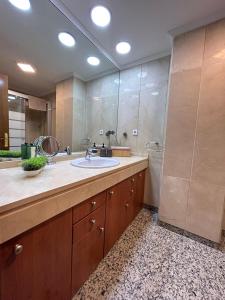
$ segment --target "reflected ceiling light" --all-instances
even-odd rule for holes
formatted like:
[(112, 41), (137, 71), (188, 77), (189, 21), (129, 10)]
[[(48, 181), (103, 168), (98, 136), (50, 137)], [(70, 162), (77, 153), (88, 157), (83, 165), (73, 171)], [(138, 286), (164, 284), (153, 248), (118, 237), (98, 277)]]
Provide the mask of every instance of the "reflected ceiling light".
[(75, 41), (74, 37), (70, 34), (65, 32), (62, 32), (58, 34), (58, 38), (60, 42), (64, 45), (68, 47), (72, 47), (75, 46), (76, 41)]
[(30, 9), (31, 8), (30, 1), (28, 0), (8, 0), (11, 4), (17, 8), (25, 11)]
[(18, 67), (24, 72), (30, 73), (34, 73), (36, 72), (34, 68), (29, 64), (23, 63), (17, 63)]
[(102, 6), (95, 6), (91, 11), (91, 18), (94, 24), (98, 25), (96, 26), (104, 27), (108, 26), (111, 20), (111, 14), (109, 10), (106, 7)]
[(120, 54), (125, 54), (129, 53), (131, 49), (131, 45), (127, 42), (121, 42), (117, 44), (116, 47), (116, 51)]
[(16, 98), (17, 97), (13, 95), (9, 95), (8, 98), (10, 100), (15, 100)]
[(155, 96), (159, 95), (159, 92), (155, 91), (151, 93), (154, 97)]
[(90, 65), (96, 66), (100, 64), (100, 60), (96, 57), (89, 57), (88, 56), (87, 61)]

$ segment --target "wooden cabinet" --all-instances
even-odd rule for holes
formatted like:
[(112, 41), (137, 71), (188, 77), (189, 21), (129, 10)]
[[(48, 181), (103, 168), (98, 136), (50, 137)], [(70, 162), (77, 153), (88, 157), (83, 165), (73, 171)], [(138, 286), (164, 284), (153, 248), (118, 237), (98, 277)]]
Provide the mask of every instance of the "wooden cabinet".
[(144, 190), (145, 178), (145, 171), (142, 171), (140, 172), (134, 176), (135, 180), (134, 185), (135, 183), (134, 192), (134, 212), (135, 216), (138, 214), (143, 207)]
[(104, 204), (86, 217), (82, 220), (73, 226), (73, 240), (72, 263), (72, 292), (74, 295), (77, 291), (88, 278), (90, 274), (94, 271), (99, 263), (103, 259), (104, 245), (105, 219), (105, 204)]
[(0, 249), (0, 299), (9, 300), (25, 300), (29, 299), (36, 300), (55, 299), (53, 300), (71, 299), (71, 255), (72, 233), (72, 210), (69, 210), (49, 221), (2, 245)]
[(101, 193), (85, 201), (62, 214), (7, 242), (0, 247), (0, 299), (7, 300), (26, 300), (30, 299), (35, 300), (66, 300), (71, 298), (88, 278), (95, 269), (101, 260), (108, 252), (124, 231), (141, 209), (143, 201), (145, 172), (143, 171), (119, 183), (108, 190)]

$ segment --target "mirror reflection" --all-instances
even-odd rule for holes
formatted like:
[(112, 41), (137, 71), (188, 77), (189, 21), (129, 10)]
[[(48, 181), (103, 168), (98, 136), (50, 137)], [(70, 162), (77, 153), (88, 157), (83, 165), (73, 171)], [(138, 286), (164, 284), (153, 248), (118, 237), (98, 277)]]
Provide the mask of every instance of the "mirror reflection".
[[(60, 143), (60, 151), (64, 151), (69, 146), (72, 151), (82, 151), (92, 142), (100, 143), (107, 142), (106, 130), (116, 130), (117, 122), (118, 94), (118, 86), (119, 74), (116, 67), (87, 39), (85, 35), (60, 12), (50, 1), (40, 0), (31, 2), (31, 8), (25, 11), (15, 7), (8, 1), (1, 1), (0, 6), (0, 150), (20, 150), (22, 144), (26, 143), (31, 144), (38, 136), (54, 136)], [(46, 140), (46, 150), (53, 150), (54, 145), (49, 145)], [(87, 58), (92, 57), (98, 58), (98, 65), (94, 59)], [(95, 62), (94, 66), (87, 62)], [(104, 75), (104, 79), (100, 78)]]

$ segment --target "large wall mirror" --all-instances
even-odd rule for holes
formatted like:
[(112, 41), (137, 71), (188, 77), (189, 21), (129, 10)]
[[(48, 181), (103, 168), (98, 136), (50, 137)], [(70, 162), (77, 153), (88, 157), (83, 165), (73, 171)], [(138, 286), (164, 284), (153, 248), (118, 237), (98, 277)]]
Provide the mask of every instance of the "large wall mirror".
[[(117, 122), (118, 92), (119, 72), (112, 62), (99, 51), (97, 47), (65, 17), (51, 1), (44, 0), (30, 1), (31, 5), (30, 9), (26, 11), (16, 8), (7, 0), (2, 0), (0, 4), (0, 150), (19, 150), (21, 145), (25, 142), (30, 143), (40, 136), (49, 135), (56, 136), (61, 144), (61, 150), (68, 145), (75, 151), (82, 150), (87, 139), (100, 143), (104, 141), (105, 137), (104, 133), (108, 130), (116, 130)], [(75, 38), (75, 44), (70, 47), (63, 45), (59, 40), (58, 36), (60, 32), (69, 33)], [(87, 57), (98, 57), (100, 63), (97, 67), (87, 63)]]

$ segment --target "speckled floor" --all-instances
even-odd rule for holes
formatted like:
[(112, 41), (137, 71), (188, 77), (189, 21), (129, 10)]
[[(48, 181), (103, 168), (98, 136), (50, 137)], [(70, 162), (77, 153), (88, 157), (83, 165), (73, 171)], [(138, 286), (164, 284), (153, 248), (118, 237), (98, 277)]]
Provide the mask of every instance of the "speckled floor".
[(77, 294), (72, 300), (85, 299), (114, 299), (112, 300), (123, 299), (129, 300), (136, 299), (163, 299), (167, 300), (184, 299), (201, 299), (220, 300), (225, 299), (225, 252), (218, 250), (176, 233), (169, 230), (156, 224), (151, 216), (150, 212), (146, 210), (142, 210), (120, 239)]

